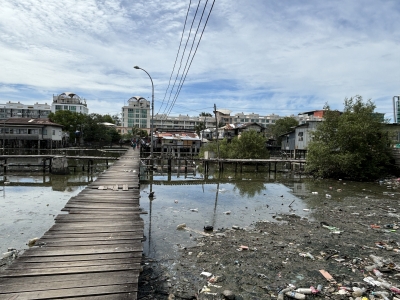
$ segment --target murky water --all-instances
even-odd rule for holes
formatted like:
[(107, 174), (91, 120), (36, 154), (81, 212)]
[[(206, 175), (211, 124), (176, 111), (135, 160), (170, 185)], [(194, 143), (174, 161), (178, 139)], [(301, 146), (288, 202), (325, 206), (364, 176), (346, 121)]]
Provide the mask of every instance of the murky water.
[[(216, 228), (247, 227), (259, 220), (273, 221), (279, 213), (291, 213), (310, 218), (318, 218), (313, 209), (327, 201), (351, 201), (351, 197), (382, 197), (387, 187), (374, 183), (361, 183), (323, 180), (315, 181), (297, 176), (288, 178), (284, 175), (265, 172), (255, 172), (251, 168), (239, 174), (225, 169), (224, 173), (211, 172), (209, 176), (204, 176), (198, 168), (194, 168), (185, 173), (175, 169), (173, 173), (160, 172), (148, 173), (142, 176), (141, 191), (141, 207), (149, 213), (141, 215), (145, 222), (145, 235), (147, 239), (144, 243), (145, 254), (154, 258), (164, 260), (175, 259), (178, 248), (195, 245), (194, 239), (202, 234), (204, 225)], [(69, 199), (77, 194), (86, 187), (87, 183), (96, 179), (96, 175), (89, 175), (83, 172), (66, 176), (53, 176), (48, 174), (10, 175), (1, 178), (0, 195), (0, 254), (6, 252), (8, 248), (26, 249), (28, 239), (42, 236), (54, 223), (54, 217), (59, 214)], [(186, 223), (186, 230), (177, 230), (177, 226)], [(152, 190), (156, 196), (152, 199), (147, 196)], [(388, 195), (384, 197), (400, 198), (398, 193), (394, 196)]]
[[(204, 231), (204, 226), (212, 226), (216, 229), (221, 228), (232, 228), (232, 226), (247, 227), (260, 220), (275, 221), (278, 214), (285, 213), (291, 213), (311, 219), (320, 220), (314, 209), (322, 205), (327, 201), (347, 201), (350, 205), (353, 197), (370, 198), (388, 197), (400, 199), (400, 193), (388, 194), (386, 187), (375, 183), (365, 183), (328, 180), (313, 180), (298, 176), (291, 176), (280, 173), (256, 172), (250, 167), (242, 173), (226, 170), (222, 173), (216, 172), (206, 178), (197, 168), (188, 173), (179, 172), (179, 168), (175, 170), (175, 174), (156, 173), (146, 179), (154, 179), (141, 184), (141, 205), (149, 214), (141, 216), (145, 221), (145, 234), (147, 239), (144, 245), (146, 255), (162, 260), (172, 260), (176, 257), (178, 248), (196, 245), (195, 237), (200, 236)], [(177, 230), (178, 225), (186, 223), (186, 230)], [(147, 196), (152, 190), (155, 196), (152, 200)]]

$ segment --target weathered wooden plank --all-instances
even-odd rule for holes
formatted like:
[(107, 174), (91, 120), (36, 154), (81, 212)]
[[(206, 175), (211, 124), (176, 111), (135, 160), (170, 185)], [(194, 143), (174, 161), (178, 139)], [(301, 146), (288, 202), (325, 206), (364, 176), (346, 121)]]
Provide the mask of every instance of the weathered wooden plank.
[(64, 223), (66, 228), (71, 227), (80, 227), (78, 228), (85, 227), (85, 228), (92, 227), (99, 227), (104, 226), (102, 227), (109, 226), (113, 227), (120, 226), (132, 226), (136, 227), (139, 226), (143, 226), (143, 221), (138, 218), (137, 219), (129, 220), (107, 219), (102, 222), (95, 219), (83, 221), (73, 220), (64, 219), (62, 222), (58, 220), (55, 226), (64, 226)]
[(104, 259), (98, 260), (76, 261), (65, 261), (61, 262), (53, 261), (33, 262), (29, 262), (25, 261), (26, 262), (19, 261), (9, 266), (7, 270), (34, 269), (59, 268), (88, 267), (91, 266), (100, 266), (113, 265), (115, 266), (123, 264), (137, 264), (141, 262), (141, 257), (133, 257), (129, 258), (110, 259), (106, 260)]
[(87, 278), (75, 279), (60, 281), (47, 281), (51, 275), (46, 278), (42, 276), (40, 281), (37, 280), (33, 282), (26, 280), (32, 278), (37, 279), (38, 276), (32, 277), (25, 277), (23, 281), (19, 280), (18, 281), (13, 278), (9, 278), (8, 281), (9, 281), (7, 285), (2, 285), (0, 282), (0, 297), (1, 299), (1, 294), (10, 293), (33, 292), (32, 291), (48, 290), (56, 288), (59, 289), (63, 289), (79, 287), (87, 287), (102, 286), (120, 284), (138, 283), (138, 278), (131, 272), (124, 271), (119, 273), (117, 277), (111, 272), (97, 274), (96, 278)]
[(137, 300), (137, 293), (120, 293), (116, 294), (111, 294), (95, 296), (82, 297), (64, 298), (62, 299), (85, 300), (129, 300)]
[(54, 224), (50, 229), (50, 231), (67, 231), (71, 232), (73, 229), (73, 231), (88, 232), (115, 232), (138, 231), (136, 230), (143, 227), (143, 223), (138, 220), (137, 224), (129, 225), (114, 226), (111, 224), (102, 226), (100, 225), (88, 226), (90, 225), (84, 226), (83, 226), (79, 224), (74, 224), (66, 223)]
[(141, 243), (133, 243), (131, 244), (122, 244), (115, 247), (108, 247), (100, 245), (88, 246), (82, 246), (70, 248), (66, 248), (58, 249), (54, 247), (50, 247), (48, 248), (44, 247), (36, 248), (31, 248), (30, 251), (25, 252), (24, 255), (29, 256), (56, 256), (71, 255), (94, 254), (104, 254), (108, 253), (129, 252), (142, 252), (143, 250)]
[[(9, 298), (8, 299), (28, 300), (33, 299), (56, 299), (68, 297), (85, 296), (91, 296), (112, 294), (119, 293), (137, 293), (137, 284), (122, 284), (120, 285), (113, 285), (90, 287), (79, 287), (67, 289), (50, 290), (44, 291), (39, 291), (19, 293), (12, 293), (8, 294)], [(16, 296), (15, 299), (11, 297)]]
[(59, 268), (52, 268), (30, 269), (8, 269), (1, 273), (0, 272), (0, 277), (16, 277), (52, 275), (75, 274), (90, 273), (94, 273), (115, 271), (130, 270), (134, 271), (139, 272), (140, 268), (140, 263), (124, 263), (126, 264), (110, 265), (105, 265), (77, 267)]
[(96, 240), (96, 239), (100, 240), (105, 239), (129, 239), (133, 235), (140, 234), (144, 233), (142, 228), (137, 228), (139, 229), (127, 232), (113, 232), (109, 233), (109, 232), (102, 233), (102, 232), (98, 233), (88, 232), (89, 233), (83, 232), (71, 232), (73, 233), (58, 231), (47, 231), (39, 240), (54, 239), (92, 239)]
[(118, 204), (119, 202), (124, 203), (129, 203), (133, 205), (139, 205), (140, 203), (140, 199), (142, 199), (138, 196), (128, 197), (130, 196), (125, 196), (121, 194), (122, 195), (89, 195), (83, 196), (79, 198), (70, 199), (67, 203), (95, 203), (100, 202), (113, 203)]
[(133, 236), (129, 239), (115, 240), (83, 240), (79, 241), (73, 240), (64, 240), (58, 239), (54, 241), (51, 241), (39, 240), (39, 242), (43, 242), (45, 247), (56, 247), (77, 246), (82, 246), (103, 245), (115, 245), (116, 247), (120, 244), (127, 244), (131, 242), (135, 242), (137, 240), (142, 241), (143, 239), (143, 235), (137, 234), (139, 235)]
[[(76, 208), (63, 208), (62, 211), (68, 211), (70, 215), (71, 214), (87, 214), (89, 213), (95, 216), (98, 215), (102, 215), (106, 214), (113, 215), (111, 214), (130, 215), (136, 215), (137, 213), (137, 209), (128, 209), (130, 210), (123, 209), (119, 210), (111, 211), (108, 209), (87, 209), (78, 207)], [(141, 209), (138, 211), (142, 211)]]
[(103, 203), (95, 203), (91, 204), (66, 204), (65, 208), (77, 208), (96, 209), (110, 209), (115, 211), (118, 210), (132, 210), (136, 211), (139, 209), (136, 207), (132, 207), (132, 205), (128, 204), (125, 205), (123, 204)]
[(22, 256), (18, 257), (18, 261), (25, 263), (36, 262), (64, 262), (81, 261), (100, 260), (123, 259), (135, 259), (139, 257), (142, 257), (141, 253), (135, 252), (122, 252), (120, 253), (113, 253), (91, 254), (74, 255), (54, 256)]
[(109, 215), (95, 216), (92, 214), (62, 214), (58, 215), (53, 219), (57, 222), (68, 221), (75, 220), (79, 222), (89, 222), (93, 220), (105, 221), (118, 219), (121, 220), (132, 220), (133, 216), (137, 216), (136, 212), (135, 214), (132, 214), (132, 216), (127, 215), (113, 214)]

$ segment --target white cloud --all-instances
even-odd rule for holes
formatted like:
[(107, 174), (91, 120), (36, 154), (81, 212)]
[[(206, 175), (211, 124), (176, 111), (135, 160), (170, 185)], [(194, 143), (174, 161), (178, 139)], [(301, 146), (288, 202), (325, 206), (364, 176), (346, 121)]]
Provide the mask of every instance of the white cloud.
[[(400, 4), (397, 0), (335, 1), (264, 1), (260, 0), (242, 1), (217, 0), (182, 90), (171, 113), (195, 115), (202, 111), (211, 111), (214, 104), (238, 112), (244, 111), (265, 114), (296, 114), (306, 110), (319, 109), (327, 102), (333, 107), (342, 109), (344, 98), (359, 94), (376, 102), (377, 110), (392, 115), (392, 96), (399, 94), (400, 28), (397, 24), (400, 16)], [(132, 68), (138, 65), (150, 73), (154, 81), (157, 113), (163, 100), (177, 53), (189, 1), (178, 0), (170, 1), (155, 0), (149, 1), (99, 0), (77, 1), (33, 0), (17, 1), (5, 0), (0, 11), (0, 101), (51, 102), (51, 95), (70, 90), (87, 99), (90, 111), (100, 113), (119, 112), (124, 102), (136, 94), (151, 99), (151, 83), (144, 72)], [(197, 2), (192, 1), (187, 27), (191, 24)], [(184, 57), (181, 72), (187, 62)], [(192, 45), (189, 41), (186, 54)], [(164, 104), (168, 102), (169, 90)], [(179, 68), (179, 57), (175, 71)]]

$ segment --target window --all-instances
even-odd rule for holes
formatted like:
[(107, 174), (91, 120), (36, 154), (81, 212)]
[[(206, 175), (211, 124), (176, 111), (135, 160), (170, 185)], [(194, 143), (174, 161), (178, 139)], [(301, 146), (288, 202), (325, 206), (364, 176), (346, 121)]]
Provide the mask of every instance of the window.
[(298, 135), (298, 141), (303, 141), (303, 132), (299, 132)]
[(62, 105), (56, 105), (55, 108), (56, 111), (61, 110), (62, 110)]
[(43, 129), (43, 135), (47, 135), (47, 129)]
[(76, 106), (70, 106), (70, 111), (76, 112)]
[(55, 130), (53, 128), (52, 133), (53, 137), (55, 134)]

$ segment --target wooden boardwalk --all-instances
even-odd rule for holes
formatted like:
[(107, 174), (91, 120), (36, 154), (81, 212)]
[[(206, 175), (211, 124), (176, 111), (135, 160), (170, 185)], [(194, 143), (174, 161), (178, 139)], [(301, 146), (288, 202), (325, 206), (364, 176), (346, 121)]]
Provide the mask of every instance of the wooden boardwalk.
[(63, 209), (66, 213), (60, 214), (55, 218), (55, 223), (40, 239), (35, 246), (28, 249), (8, 268), (0, 273), (0, 299), (91, 299), (137, 299), (138, 283), (142, 253), (142, 244), (144, 223), (140, 216), (139, 200), (140, 196), (139, 187), (139, 151), (130, 150), (79, 194), (71, 198)]

